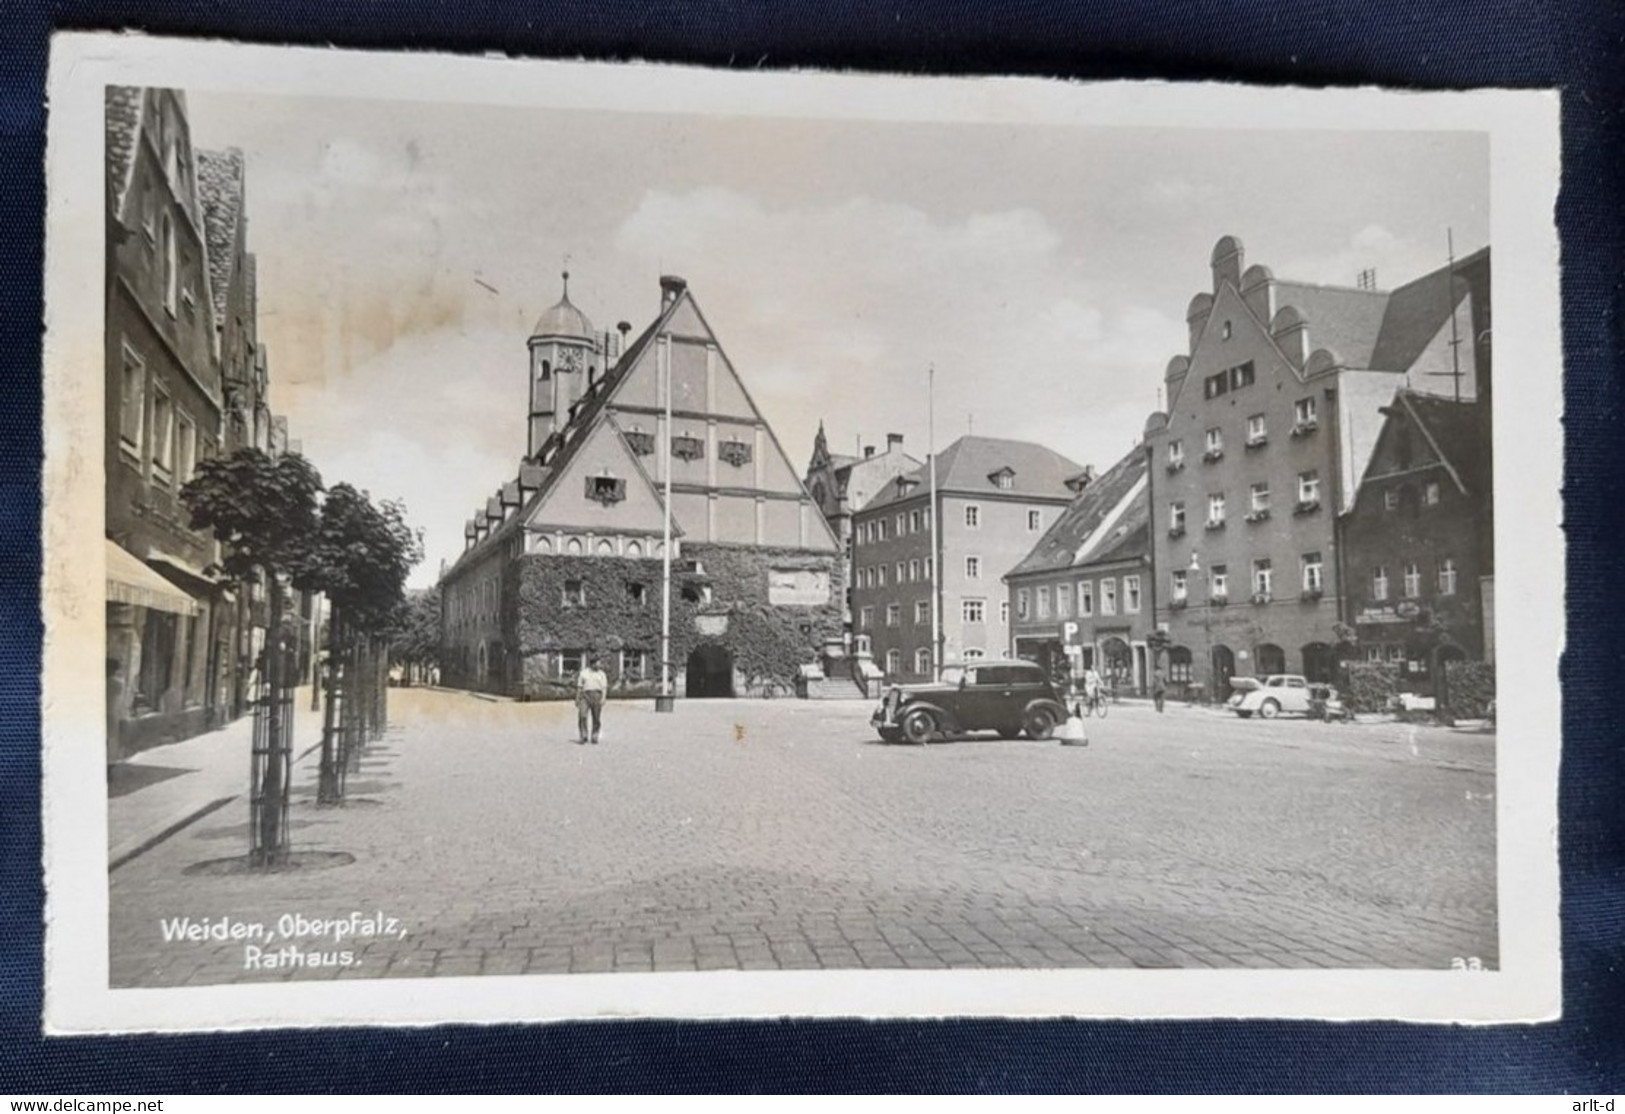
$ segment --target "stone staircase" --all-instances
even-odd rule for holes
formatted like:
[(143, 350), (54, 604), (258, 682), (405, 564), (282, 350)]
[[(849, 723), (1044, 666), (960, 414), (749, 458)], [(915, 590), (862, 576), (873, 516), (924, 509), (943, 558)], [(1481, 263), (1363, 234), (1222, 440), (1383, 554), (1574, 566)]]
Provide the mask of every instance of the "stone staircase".
[(818, 700), (849, 699), (853, 700), (866, 699), (866, 695), (859, 683), (849, 677), (835, 677), (808, 680), (807, 685), (807, 699)]

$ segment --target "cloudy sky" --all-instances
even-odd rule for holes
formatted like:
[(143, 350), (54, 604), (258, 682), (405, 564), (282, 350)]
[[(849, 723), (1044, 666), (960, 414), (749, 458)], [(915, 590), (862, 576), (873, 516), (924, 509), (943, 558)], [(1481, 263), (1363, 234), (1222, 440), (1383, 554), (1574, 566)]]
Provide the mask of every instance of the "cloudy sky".
[(1185, 304), (1209, 285), (1208, 256), (1216, 238), (1233, 233), (1280, 278), (1350, 285), (1371, 266), (1386, 288), (1445, 264), (1447, 227), (1462, 255), (1488, 242), (1488, 146), (1481, 134), (1222, 131), (776, 120), (190, 93), (195, 145), (242, 148), (247, 159), (249, 242), (259, 261), (260, 331), (270, 353), (273, 403), (324, 477), (402, 499), (425, 534), (428, 557), (413, 583), (432, 584), (440, 561), (461, 552), (462, 523), (515, 469), (525, 444), (526, 338), (538, 313), (557, 300), (566, 258), (572, 299), (602, 331), (625, 319), (638, 333), (656, 314), (660, 273), (682, 274), (799, 471), (821, 418), (837, 452), (899, 432), (918, 456), (926, 443), (926, 369), (936, 367), (937, 443), (973, 432), (1039, 441), (1081, 462), (1107, 467), (1136, 441), (1169, 357), (1186, 349)]

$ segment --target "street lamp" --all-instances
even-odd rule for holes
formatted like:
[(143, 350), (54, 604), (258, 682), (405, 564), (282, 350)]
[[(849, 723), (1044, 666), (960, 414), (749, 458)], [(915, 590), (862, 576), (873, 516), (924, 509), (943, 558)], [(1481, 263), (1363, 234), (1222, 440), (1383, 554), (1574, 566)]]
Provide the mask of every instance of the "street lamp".
[(1216, 672), (1212, 658), (1211, 617), (1213, 602), (1211, 575), (1205, 573), (1198, 551), (1192, 550), (1188, 570), (1193, 581), (1197, 576), (1206, 576), (1207, 590), (1205, 595), (1203, 611), (1204, 623), (1204, 659), (1206, 666), (1205, 672), (1204, 691), (1216, 688)]

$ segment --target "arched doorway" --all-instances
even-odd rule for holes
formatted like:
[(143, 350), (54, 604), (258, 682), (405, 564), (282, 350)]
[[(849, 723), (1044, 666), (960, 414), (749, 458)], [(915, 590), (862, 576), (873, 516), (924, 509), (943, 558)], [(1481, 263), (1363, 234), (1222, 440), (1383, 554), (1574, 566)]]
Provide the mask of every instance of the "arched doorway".
[(1212, 646), (1210, 657), (1210, 670), (1212, 678), (1212, 698), (1217, 701), (1222, 701), (1228, 698), (1231, 678), (1235, 675), (1235, 659), (1233, 651), (1223, 644)]
[(1118, 637), (1109, 637), (1102, 642), (1102, 655), (1105, 668), (1103, 678), (1115, 692), (1129, 692), (1133, 685), (1133, 671), (1131, 653), (1128, 643)]
[(1278, 645), (1266, 643), (1257, 645), (1255, 649), (1256, 661), (1256, 673), (1261, 676), (1286, 673), (1286, 660), (1284, 650)]
[(733, 661), (731, 655), (724, 647), (714, 644), (705, 644), (696, 648), (687, 658), (685, 696), (692, 698), (729, 698), (734, 696), (733, 681)]
[(1310, 683), (1327, 684), (1332, 683), (1334, 679), (1335, 660), (1331, 645), (1315, 642), (1302, 646), (1303, 674)]

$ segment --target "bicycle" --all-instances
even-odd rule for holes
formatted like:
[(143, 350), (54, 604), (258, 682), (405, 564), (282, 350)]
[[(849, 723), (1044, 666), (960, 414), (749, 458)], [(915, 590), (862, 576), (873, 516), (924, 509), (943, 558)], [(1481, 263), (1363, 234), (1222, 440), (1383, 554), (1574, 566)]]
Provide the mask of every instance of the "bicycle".
[(1092, 695), (1086, 696), (1083, 707), (1084, 715), (1094, 714), (1100, 718), (1106, 718), (1108, 710), (1108, 702), (1104, 691), (1097, 691)]

